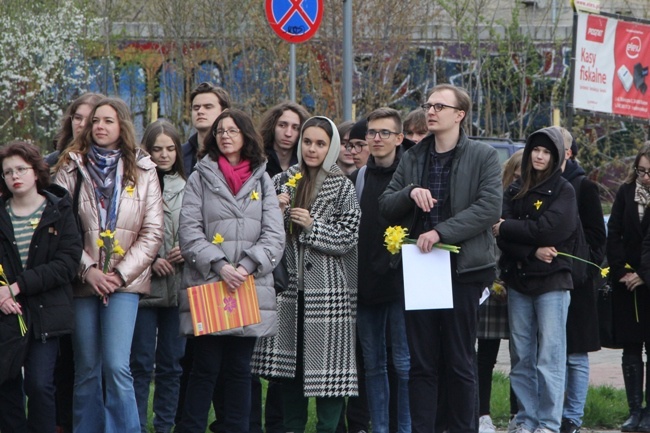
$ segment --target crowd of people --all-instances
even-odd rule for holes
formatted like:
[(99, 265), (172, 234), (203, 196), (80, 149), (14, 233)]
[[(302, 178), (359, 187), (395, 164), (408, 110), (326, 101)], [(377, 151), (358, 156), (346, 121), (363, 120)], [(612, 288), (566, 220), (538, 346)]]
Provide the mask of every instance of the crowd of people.
[[(71, 103), (63, 116), (54, 152), (43, 156), (35, 145), (19, 140), (0, 147), (0, 343), (17, 342), (0, 359), (0, 433), (148, 433), (151, 420), (154, 432), (305, 433), (309, 419), (309, 399), (314, 398), (318, 433), (496, 433), (490, 410), (492, 376), (501, 340), (508, 339), (511, 353), (509, 433), (578, 433), (581, 427), (589, 380), (589, 352), (600, 350), (596, 305), (596, 286), (605, 256), (611, 270), (615, 340), (623, 347), (622, 365), (630, 415), (620, 429), (625, 432), (650, 432), (650, 405), (643, 406), (643, 349), (650, 341), (647, 311), (650, 269), (650, 143), (641, 148), (614, 201), (606, 233), (597, 185), (587, 178), (577, 159), (578, 147), (567, 129), (548, 126), (529, 135), (523, 148), (501, 166), (495, 148), (469, 138), (464, 129), (472, 104), (467, 90), (448, 84), (435, 85), (424, 104), (403, 118), (397, 110), (383, 106), (357, 120), (337, 124), (290, 101), (271, 107), (258, 122), (232, 102), (226, 89), (203, 82), (190, 93), (193, 133), (184, 144), (176, 127), (162, 118), (149, 124), (138, 144), (130, 111), (122, 100), (88, 92)], [(405, 309), (402, 257), (383, 246), (387, 227), (402, 226), (423, 255), (442, 243), (460, 248), (449, 260), (453, 309)], [(187, 288), (221, 281), (233, 294), (252, 278), (259, 306), (260, 322), (196, 337)], [(584, 245), (592, 266), (578, 267), (575, 253)], [(279, 289), (273, 270), (286, 269), (287, 285)], [(646, 401), (650, 392), (650, 367), (646, 372)], [(426, 276), (433, 293), (438, 276)], [(217, 419), (208, 426), (211, 406)], [(261, 378), (268, 383), (264, 400)]]

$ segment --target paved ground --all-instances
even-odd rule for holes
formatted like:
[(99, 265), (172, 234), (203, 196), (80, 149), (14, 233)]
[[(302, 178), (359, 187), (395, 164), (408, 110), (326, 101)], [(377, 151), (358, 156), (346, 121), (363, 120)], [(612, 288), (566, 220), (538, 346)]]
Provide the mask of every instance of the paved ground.
[[(589, 354), (590, 362), (590, 385), (610, 385), (614, 387), (623, 389), (624, 387), (621, 369), (621, 355), (622, 351), (619, 349), (602, 349), (597, 352), (593, 352)], [(497, 361), (496, 369), (505, 373), (508, 373), (510, 369), (510, 361), (507, 340), (502, 340)]]

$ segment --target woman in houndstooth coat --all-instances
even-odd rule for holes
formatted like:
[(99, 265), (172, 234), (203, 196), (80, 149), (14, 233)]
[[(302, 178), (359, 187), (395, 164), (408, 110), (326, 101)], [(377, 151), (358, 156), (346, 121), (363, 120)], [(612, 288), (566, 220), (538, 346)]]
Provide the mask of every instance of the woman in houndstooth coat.
[[(286, 431), (303, 431), (307, 419), (308, 397), (317, 397), (319, 431), (334, 431), (346, 396), (357, 396), (357, 378), (354, 347), (355, 339), (357, 244), (360, 213), (353, 184), (343, 174), (335, 163), (340, 149), (340, 140), (335, 126), (328, 118), (316, 117), (307, 121), (303, 127), (298, 146), (298, 164), (273, 179), (280, 203), (284, 211), (287, 234), (286, 263), (290, 279), (290, 288), (277, 296), (279, 333), (273, 337), (259, 339), (253, 359), (253, 371), (261, 376), (286, 382), (283, 391)], [(286, 185), (298, 173), (303, 174), (294, 187)]]

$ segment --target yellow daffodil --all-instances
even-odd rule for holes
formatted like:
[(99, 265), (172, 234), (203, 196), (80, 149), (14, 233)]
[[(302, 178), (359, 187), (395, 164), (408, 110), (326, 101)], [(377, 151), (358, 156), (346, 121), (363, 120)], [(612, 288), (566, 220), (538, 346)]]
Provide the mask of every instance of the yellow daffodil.
[(133, 194), (135, 190), (135, 187), (133, 185), (129, 185), (125, 187), (125, 191), (127, 192), (130, 197), (133, 197)]
[[(0, 265), (0, 285), (7, 286), (11, 298), (14, 304), (18, 303), (17, 302), (6, 275), (5, 274), (2, 265)], [(17, 314), (18, 318), (19, 328), (21, 333), (21, 337), (25, 335), (27, 331), (27, 327), (24, 318), (22, 314)]]
[(284, 184), (292, 188), (296, 188), (297, 184), (296, 178), (292, 177)]
[(568, 253), (558, 251), (557, 253), (558, 255), (567, 257), (576, 260), (580, 261), (593, 266), (599, 269), (600, 271), (601, 277), (605, 278), (608, 275), (610, 267), (603, 268), (600, 266), (592, 262), (573, 255)]
[(103, 239), (99, 238), (96, 241), (97, 246), (100, 248), (104, 247), (104, 243)]
[(121, 246), (117, 245), (113, 247), (113, 253), (119, 256), (124, 256), (125, 252), (124, 250)]
[(301, 177), (303, 177), (301, 172), (299, 172), (294, 175), (294, 179), (297, 181), (301, 179), (303, 178)]
[(252, 200), (259, 200), (259, 194), (256, 190), (252, 191), (250, 198)]
[(109, 229), (106, 230), (100, 233), (100, 237), (104, 238), (108, 238), (113, 239), (114, 237), (114, 232), (113, 232)]
[[(408, 229), (400, 226), (389, 226), (384, 233), (384, 240), (386, 248), (391, 254), (395, 254), (399, 253), (404, 243), (411, 244), (418, 242), (414, 239), (407, 238), (408, 233)], [(436, 248), (445, 250), (454, 253), (460, 253), (460, 247), (441, 243), (432, 245)]]
[(505, 286), (502, 281), (496, 280), (495, 280), (491, 288), (492, 293), (496, 295), (502, 295), (504, 294), (506, 290)]
[(535, 206), (537, 210), (539, 210), (543, 203), (541, 200), (537, 200), (534, 204), (534, 206)]
[(626, 263), (624, 267), (624, 268), (629, 270), (633, 270), (633, 267), (628, 263)]
[(216, 233), (213, 238), (212, 241), (213, 244), (218, 245), (219, 245), (224, 242), (224, 239), (222, 235), (218, 233)]

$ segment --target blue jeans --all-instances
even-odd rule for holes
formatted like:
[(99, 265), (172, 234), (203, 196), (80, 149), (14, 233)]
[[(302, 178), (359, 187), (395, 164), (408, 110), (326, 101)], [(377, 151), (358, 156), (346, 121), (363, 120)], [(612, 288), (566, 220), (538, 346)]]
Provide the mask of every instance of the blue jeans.
[(230, 433), (248, 433), (251, 402), (251, 368), (250, 364), (256, 339), (255, 337), (209, 336), (194, 337), (194, 360), (187, 387), (183, 412), (180, 423), (176, 428), (174, 432), (183, 433), (204, 433), (207, 427), (208, 415), (217, 379), (221, 373), (224, 378), (224, 430)]
[(566, 322), (570, 296), (568, 290), (555, 291), (533, 296), (522, 294), (513, 289), (508, 291), (508, 308), (511, 336), (510, 343), (511, 360), (512, 366), (510, 376), (511, 385), (517, 397), (519, 409), (516, 418), (517, 425), (523, 424), (530, 432), (538, 428), (545, 428), (558, 433), (561, 424), (566, 366)]
[(180, 364), (180, 359), (184, 353), (185, 339), (179, 335), (179, 312), (178, 307), (141, 308), (138, 311), (131, 350), (131, 368), (142, 433), (147, 433), (149, 392), (152, 374), (155, 378), (155, 385), (153, 403), (154, 418), (153, 424), (155, 432), (168, 433), (173, 429), (180, 387), (180, 378), (182, 371)]
[[(73, 343), (75, 363), (75, 382), (73, 402), (74, 433), (140, 433), (140, 426), (129, 361), (132, 339), (138, 307), (139, 295), (130, 293), (112, 293), (108, 306), (104, 306), (101, 300), (94, 296), (74, 299), (76, 328), (73, 337)], [(102, 375), (105, 382), (105, 391), (102, 390)]]
[(372, 305), (358, 304), (357, 315), (357, 331), (363, 354), (366, 376), (366, 387), (369, 410), (372, 423), (372, 432), (377, 433), (389, 433), (389, 398), (390, 394), (387, 369), (386, 328), (388, 323), (391, 335), (391, 346), (393, 361), (398, 378), (397, 403), (398, 433), (410, 433), (411, 429), (408, 388), (410, 361), (403, 305), (398, 301)]
[(577, 426), (581, 426), (584, 413), (584, 408), (586, 401), (589, 383), (589, 360), (588, 353), (574, 353), (567, 356), (566, 388), (563, 413), (562, 417), (573, 421)]

